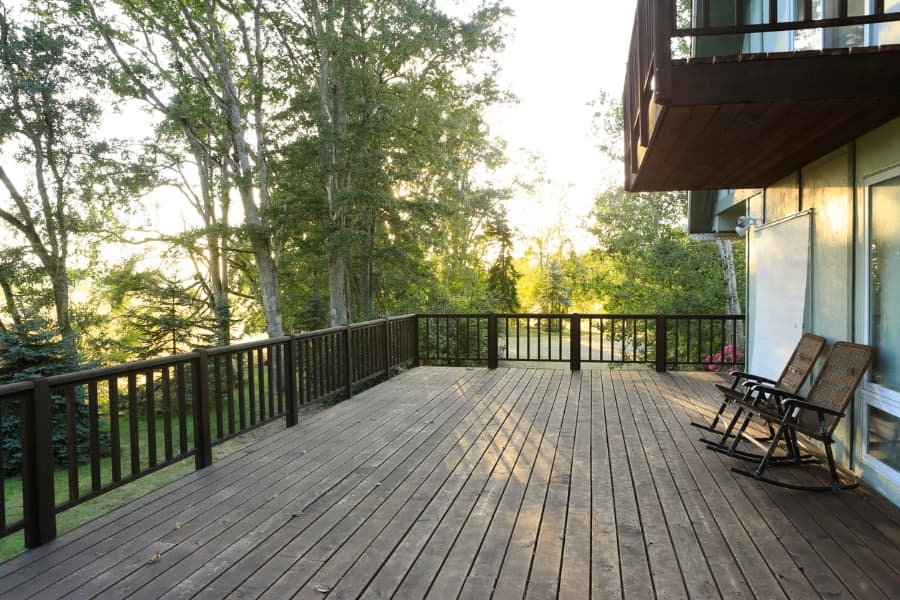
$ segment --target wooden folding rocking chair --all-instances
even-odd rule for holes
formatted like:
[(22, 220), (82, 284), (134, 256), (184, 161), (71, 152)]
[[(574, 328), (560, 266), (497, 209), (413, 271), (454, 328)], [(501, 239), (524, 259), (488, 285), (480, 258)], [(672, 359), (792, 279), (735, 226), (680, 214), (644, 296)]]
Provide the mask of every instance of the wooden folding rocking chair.
[[(740, 401), (749, 402), (757, 392), (754, 387), (761, 383), (789, 393), (798, 393), (808, 377), (818, 357), (827, 342), (823, 337), (809, 333), (804, 333), (778, 379), (772, 380), (761, 376), (739, 371), (732, 372), (733, 380), (731, 385), (715, 384), (723, 399), (718, 411), (710, 423), (691, 422), (691, 425), (716, 434), (726, 433), (717, 428), (728, 405)], [(736, 419), (733, 419), (724, 439), (728, 438)], [(703, 442), (716, 443), (702, 437)]]
[[(816, 491), (829, 491), (854, 488), (859, 485), (859, 481), (842, 481), (838, 475), (832, 449), (832, 434), (842, 417), (871, 361), (872, 351), (871, 347), (839, 341), (832, 348), (806, 397), (768, 386), (763, 391), (777, 402), (770, 408), (751, 401), (745, 404), (743, 400), (736, 402), (747, 414), (735, 440), (748, 439), (745, 433), (747, 425), (754, 414), (771, 424), (777, 424), (777, 428), (764, 455), (758, 456), (759, 464), (754, 472), (733, 467), (731, 471), (765, 482), (793, 489)], [(767, 467), (786, 464), (800, 464), (814, 461), (800, 453), (797, 434), (803, 434), (823, 443), (831, 481), (829, 485), (821, 486), (803, 485), (784, 482), (764, 476)], [(775, 451), (783, 439), (787, 447), (785, 455), (776, 456)], [(749, 453), (741, 452), (737, 457), (746, 458), (755, 456)], [(727, 451), (717, 446), (709, 446), (712, 450)]]

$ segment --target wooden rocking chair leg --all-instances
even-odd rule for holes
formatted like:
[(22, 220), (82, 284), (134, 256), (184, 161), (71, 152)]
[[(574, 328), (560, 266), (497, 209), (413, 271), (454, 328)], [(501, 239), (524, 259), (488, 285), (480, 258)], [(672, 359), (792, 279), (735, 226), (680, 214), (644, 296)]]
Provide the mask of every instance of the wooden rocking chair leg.
[(774, 453), (779, 441), (784, 433), (787, 425), (783, 422), (776, 432), (770, 445), (758, 466), (755, 472), (751, 473), (744, 469), (740, 469), (732, 466), (730, 471), (759, 480), (763, 479), (763, 474)]
[(713, 440), (706, 438), (700, 438), (700, 441), (714, 447), (724, 448), (728, 439), (733, 436), (732, 432), (740, 417), (744, 411), (743, 407), (739, 407), (721, 436), (720, 440)]
[(749, 425), (753, 415), (752, 411), (747, 411), (746, 416), (738, 432), (735, 436), (729, 449), (729, 454), (734, 454), (737, 450), (740, 442), (746, 430)]
[(728, 403), (727, 401), (723, 401), (720, 406), (715, 416), (709, 424), (692, 421), (689, 425), (715, 433), (722, 433), (716, 429), (716, 428), (723, 415)]
[(823, 440), (831, 479), (830, 490), (835, 491), (853, 489), (859, 486), (859, 480), (846, 483), (842, 483), (838, 474), (834, 459), (832, 448), (832, 439), (829, 433)]

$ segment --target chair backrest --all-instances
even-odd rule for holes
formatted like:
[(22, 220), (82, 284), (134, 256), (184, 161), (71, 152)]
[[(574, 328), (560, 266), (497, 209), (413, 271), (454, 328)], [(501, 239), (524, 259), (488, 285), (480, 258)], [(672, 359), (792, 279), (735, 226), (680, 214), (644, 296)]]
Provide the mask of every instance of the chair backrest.
[[(872, 347), (844, 342), (837, 342), (829, 352), (806, 397), (809, 402), (840, 413), (844, 413), (872, 359)], [(818, 416), (812, 411), (804, 410), (798, 415), (797, 428), (812, 437), (821, 438)], [(832, 434), (841, 417), (827, 415), (825, 420), (827, 431)]]
[(788, 362), (776, 383), (776, 387), (791, 393), (797, 394), (809, 376), (816, 361), (826, 344), (825, 338), (811, 333), (805, 333), (801, 338)]

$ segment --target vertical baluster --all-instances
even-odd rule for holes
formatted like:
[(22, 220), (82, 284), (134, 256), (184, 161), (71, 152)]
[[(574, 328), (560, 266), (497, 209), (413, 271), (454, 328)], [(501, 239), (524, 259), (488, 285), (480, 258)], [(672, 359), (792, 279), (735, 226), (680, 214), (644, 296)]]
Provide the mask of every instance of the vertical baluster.
[(604, 327), (605, 319), (601, 317), (599, 320), (599, 326), (600, 348), (600, 362), (604, 362), (605, 339), (604, 332)]
[(112, 482), (117, 482), (121, 480), (121, 439), (119, 412), (118, 381), (116, 377), (112, 377), (108, 379), (108, 394), (109, 398), (111, 458)]
[(130, 457), (131, 474), (134, 475), (140, 473), (140, 449), (139, 426), (139, 409), (138, 405), (136, 373), (129, 373), (127, 378), (128, 394)]
[(279, 344), (275, 347), (276, 365), (275, 365), (277, 374), (276, 379), (278, 383), (276, 387), (277, 409), (277, 413), (281, 414), (285, 412), (286, 405), (285, 398), (287, 391), (287, 386), (290, 385), (287, 358), (286, 354), (288, 346), (292, 344), (292, 340)]
[(593, 318), (589, 317), (587, 320), (587, 340), (588, 354), (587, 358), (588, 362), (591, 362), (593, 358), (592, 354), (593, 350)]
[(77, 439), (77, 409), (75, 397), (75, 391), (73, 386), (67, 386), (64, 391), (66, 416), (66, 435), (68, 478), (69, 500), (77, 500), (79, 496), (78, 458)]
[(304, 395), (303, 402), (305, 403), (312, 402), (315, 398), (313, 386), (314, 384), (314, 378), (312, 369), (313, 357), (312, 341), (307, 338), (301, 341), (301, 345), (303, 356), (302, 362), (303, 366)]
[[(803, 21), (809, 22), (813, 21), (814, 17), (813, 10), (813, 0), (804, 0), (803, 7)], [(878, 2), (883, 2), (883, 0), (875, 0)]]
[(516, 359), (519, 360), (521, 359), (521, 350), (520, 346), (521, 334), (521, 321), (520, 317), (516, 317), (515, 321), (516, 325)]
[(224, 355), (225, 364), (227, 413), (228, 425), (228, 432), (230, 435), (235, 433), (235, 395), (234, 391), (235, 381), (234, 361), (235, 355), (231, 353)]
[(243, 353), (239, 352), (234, 355), (237, 362), (238, 407), (239, 411), (239, 422), (240, 430), (243, 431), (247, 429), (247, 404), (246, 393), (244, 359)]
[[(89, 454), (91, 474), (91, 490), (98, 491), (102, 484), (101, 479), (99, 433), (99, 426), (100, 422), (99, 411), (98, 389), (96, 381), (91, 381), (88, 385), (89, 440)], [(2, 474), (3, 469), (0, 469), (0, 474)]]
[(776, 24), (778, 21), (778, 0), (769, 0), (769, 24)]
[(213, 376), (214, 380), (213, 387), (214, 404), (216, 415), (216, 438), (221, 440), (224, 436), (224, 419), (223, 400), (222, 371), (222, 363), (223, 357), (220, 355), (212, 358), (213, 366)]
[(258, 395), (259, 404), (258, 408), (259, 412), (259, 423), (266, 421), (266, 388), (271, 386), (271, 382), (266, 380), (266, 360), (264, 360), (264, 348), (257, 348), (257, 373)]
[(162, 390), (163, 414), (164, 446), (165, 459), (168, 461), (173, 458), (173, 441), (172, 414), (169, 366), (163, 366), (161, 380)]
[(277, 375), (275, 362), (277, 361), (277, 346), (270, 345), (266, 348), (268, 384), (267, 386), (268, 408), (268, 415), (270, 419), (275, 415), (276, 411), (275, 407), (276, 403), (275, 393), (278, 388), (280, 396), (281, 383)]
[(649, 324), (649, 320), (645, 317), (643, 320), (643, 333), (644, 361), (647, 362), (649, 358), (649, 341), (648, 336)]
[(633, 359), (636, 363), (638, 359), (637, 350), (637, 317), (632, 320), (632, 349)]
[[(2, 462), (0, 462), (0, 530), (5, 530), (7, 522), (6, 521), (6, 509), (7, 505), (5, 493), (5, 469), (3, 467)], [(8, 410), (5, 405), (3, 397), (0, 397), (0, 415), (6, 414)], [(4, 439), (3, 428), (0, 426), (0, 448), (4, 448)], [(22, 427), (20, 419), (20, 432)], [(11, 401), (11, 398), (6, 401)]]
[(256, 416), (256, 381), (254, 365), (254, 355), (253, 350), (246, 351), (247, 369), (247, 381), (249, 416), (249, 427), (255, 426), (257, 421)]
[(144, 375), (146, 394), (147, 443), (148, 445), (148, 464), (151, 468), (157, 465), (156, 421), (155, 397), (154, 375), (152, 370), (147, 370)]
[[(179, 444), (180, 454), (187, 454), (188, 450), (187, 410), (187, 384), (185, 374), (184, 364), (179, 362), (176, 366), (175, 371), (176, 398), (179, 416)], [(198, 419), (198, 414), (193, 416)]]

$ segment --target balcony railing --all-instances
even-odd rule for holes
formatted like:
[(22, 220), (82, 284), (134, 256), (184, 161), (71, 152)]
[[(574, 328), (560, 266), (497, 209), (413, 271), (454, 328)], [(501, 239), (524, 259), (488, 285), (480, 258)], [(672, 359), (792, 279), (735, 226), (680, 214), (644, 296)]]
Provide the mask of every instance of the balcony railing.
[(197, 470), (212, 463), (212, 446), (279, 418), (289, 426), (297, 424), (299, 407), (312, 402), (344, 399), (407, 368), (421, 364), (477, 364), (495, 368), (503, 361), (544, 361), (568, 363), (573, 370), (585, 363), (643, 363), (662, 371), (670, 367), (736, 368), (742, 366), (743, 316), (447, 314), (410, 315), (214, 349), (200, 349), (187, 354), (26, 381), (0, 387), (0, 412), (4, 423), (0, 435), (0, 537), (24, 530), (26, 547), (35, 547), (56, 537), (56, 514), (193, 455)]
[[(900, 5), (894, 0), (638, 0), (627, 67), (624, 100), (626, 190), (717, 189), (724, 187), (762, 187), (793, 170), (897, 115), (896, 82), (893, 78), (900, 35)], [(783, 100), (811, 102), (792, 113), (785, 108)], [(778, 110), (737, 112), (740, 106), (769, 106)], [(722, 150), (724, 139), (737, 140), (729, 153)], [(806, 77), (812, 69), (823, 68), (819, 77)], [(806, 144), (795, 147), (787, 142), (802, 138)], [(835, 99), (846, 101), (837, 108), (826, 102)], [(802, 115), (814, 115), (809, 123), (802, 122)], [(766, 146), (781, 131), (785, 136)], [(804, 61), (788, 65), (787, 57)], [(717, 110), (727, 104), (731, 112)], [(827, 60), (810, 63), (821, 56)], [(807, 134), (814, 127), (816, 137)], [(819, 154), (809, 154), (814, 146)]]

